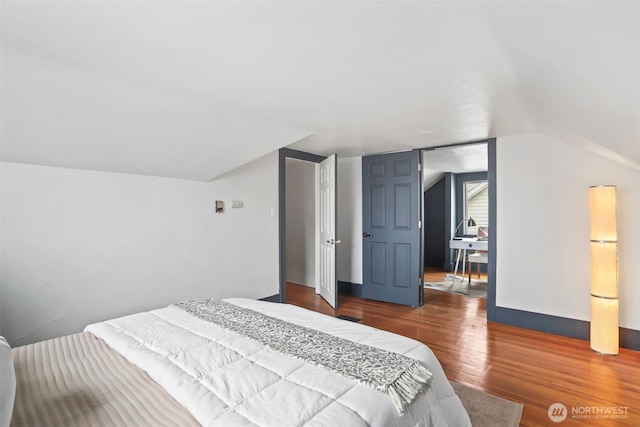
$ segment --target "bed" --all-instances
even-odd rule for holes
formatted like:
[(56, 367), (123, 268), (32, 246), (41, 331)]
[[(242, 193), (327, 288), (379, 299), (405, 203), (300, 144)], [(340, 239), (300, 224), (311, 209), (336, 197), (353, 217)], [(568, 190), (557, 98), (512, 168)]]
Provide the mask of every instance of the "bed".
[[(291, 305), (237, 298), (218, 301), (202, 315), (200, 307), (174, 305), (90, 325), (81, 333), (16, 348), (12, 351), (17, 385), (11, 426), (84, 426), (88, 425), (147, 426), (303, 426), (470, 426), (469, 418), (432, 351), (417, 341), (363, 325), (334, 318)], [(429, 375), (421, 390), (404, 403), (397, 402), (394, 392), (362, 377), (362, 372), (381, 373), (375, 362), (388, 356), (402, 358), (389, 369), (398, 369), (404, 361), (427, 368)], [(265, 319), (282, 323), (267, 324), (271, 330), (292, 329), (291, 335), (278, 338), (282, 340), (275, 349), (268, 329), (251, 333), (234, 330), (233, 324), (244, 325), (254, 322), (262, 329)], [(312, 342), (318, 337), (339, 343), (340, 351), (321, 350), (317, 360), (298, 354), (307, 342)], [(369, 371), (367, 358), (374, 359)], [(247, 320), (237, 313), (251, 317)]]

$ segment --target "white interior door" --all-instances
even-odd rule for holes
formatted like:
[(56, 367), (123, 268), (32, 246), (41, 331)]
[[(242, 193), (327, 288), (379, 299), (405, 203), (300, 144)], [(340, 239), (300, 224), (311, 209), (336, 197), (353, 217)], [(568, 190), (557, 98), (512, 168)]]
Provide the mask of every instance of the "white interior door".
[(333, 308), (337, 308), (338, 296), (336, 281), (336, 245), (341, 242), (336, 239), (336, 175), (337, 157), (334, 153), (317, 166), (316, 181), (316, 238), (316, 290)]

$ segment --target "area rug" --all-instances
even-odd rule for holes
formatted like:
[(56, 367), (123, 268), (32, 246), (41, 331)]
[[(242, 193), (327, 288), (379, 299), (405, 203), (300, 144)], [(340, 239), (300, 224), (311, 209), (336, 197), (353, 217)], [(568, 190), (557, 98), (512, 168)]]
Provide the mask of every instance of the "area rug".
[(514, 402), (483, 392), (453, 381), (450, 382), (461, 401), (469, 416), (473, 427), (515, 427), (519, 426), (524, 406), (523, 404)]
[(472, 279), (470, 285), (467, 277), (463, 280), (459, 277), (454, 281), (449, 280), (441, 282), (425, 282), (424, 284), (425, 288), (435, 289), (437, 290), (464, 295), (475, 298), (487, 298), (487, 282), (478, 280)]

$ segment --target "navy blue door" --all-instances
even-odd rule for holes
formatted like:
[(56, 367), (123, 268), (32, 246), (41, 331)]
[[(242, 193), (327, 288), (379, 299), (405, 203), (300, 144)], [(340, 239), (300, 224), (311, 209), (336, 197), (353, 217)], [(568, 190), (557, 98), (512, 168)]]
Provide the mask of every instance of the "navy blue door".
[(414, 151), (363, 157), (362, 169), (363, 179), (363, 294), (365, 298), (419, 307), (422, 303), (423, 282), (421, 277), (419, 216), (420, 212), (420, 190), (419, 151)]

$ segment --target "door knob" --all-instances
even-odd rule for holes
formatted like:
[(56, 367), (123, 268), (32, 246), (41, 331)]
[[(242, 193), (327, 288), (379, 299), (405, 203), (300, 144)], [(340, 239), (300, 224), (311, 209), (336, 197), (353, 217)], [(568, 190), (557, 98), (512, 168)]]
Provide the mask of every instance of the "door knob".
[(373, 234), (367, 233), (368, 232), (363, 232), (363, 237), (365, 238), (369, 237), (373, 237)]
[(342, 242), (340, 240), (336, 240), (333, 239), (325, 241), (330, 244), (338, 244)]

